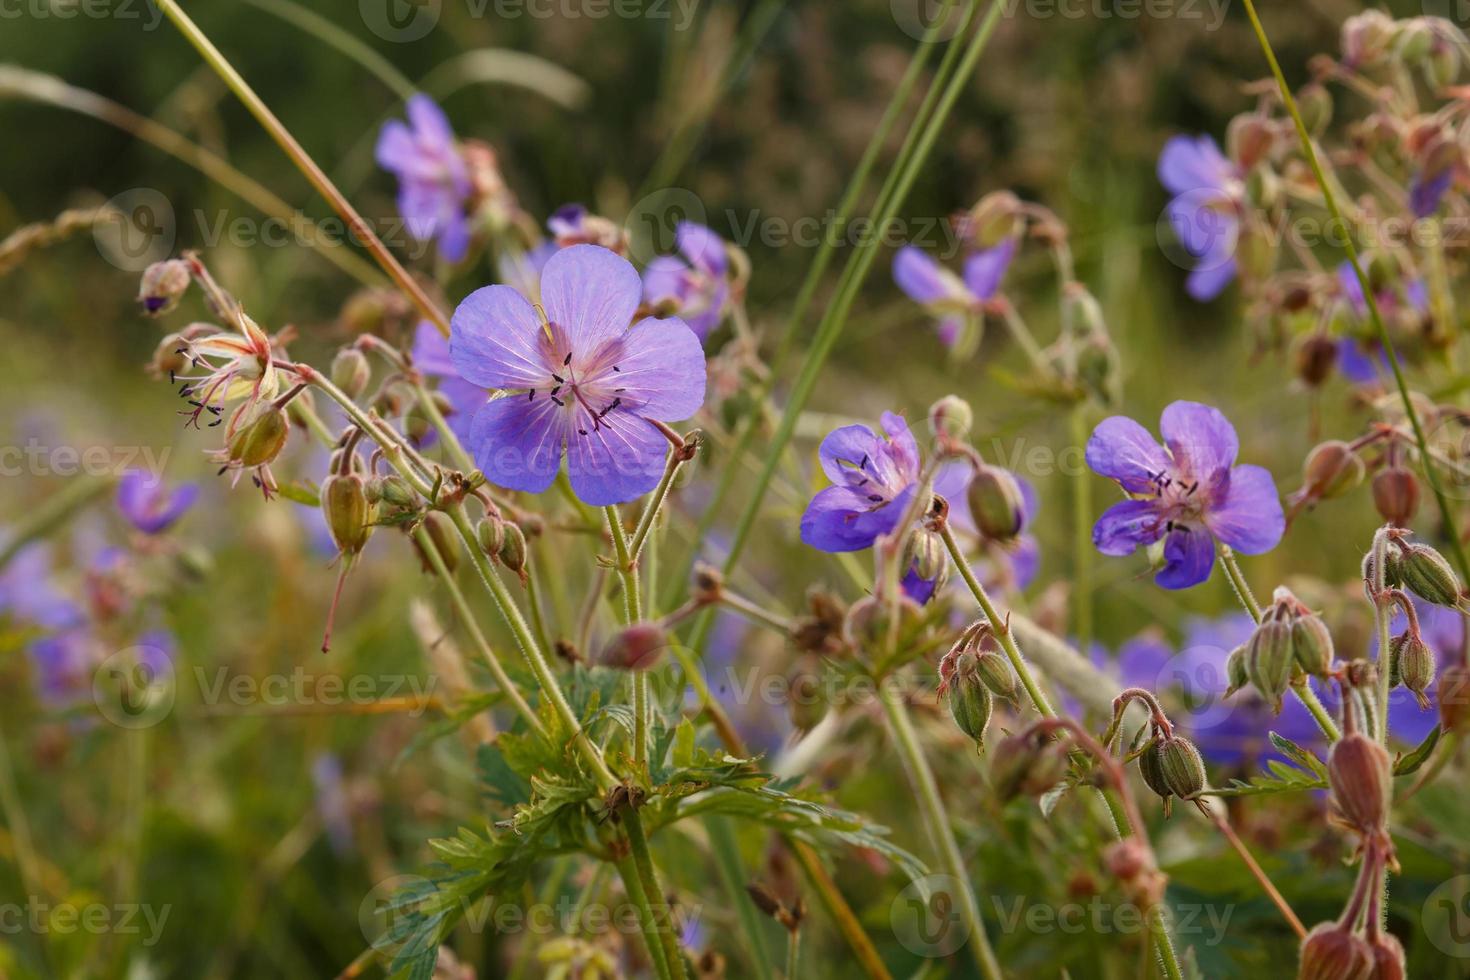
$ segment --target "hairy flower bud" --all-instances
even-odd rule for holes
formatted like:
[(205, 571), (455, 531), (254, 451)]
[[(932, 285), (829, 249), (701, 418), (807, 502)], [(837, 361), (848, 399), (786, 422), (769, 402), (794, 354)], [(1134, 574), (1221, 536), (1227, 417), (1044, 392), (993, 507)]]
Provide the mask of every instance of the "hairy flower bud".
[(339, 551), (345, 554), (356, 554), (362, 550), (373, 530), (368, 499), (362, 477), (355, 472), (344, 475), (334, 473), (326, 478), (321, 487), (320, 502), (329, 532)]
[(1269, 120), (1260, 113), (1251, 112), (1238, 115), (1232, 119), (1227, 128), (1226, 142), (1229, 155), (1243, 171), (1249, 170), (1269, 155), (1274, 138), (1274, 130)]
[(1019, 683), (1007, 657), (997, 650), (988, 648), (982, 645), (976, 652), (976, 669), (980, 680), (992, 693), (1014, 703), (1018, 701)]
[(1181, 799), (1191, 799), (1204, 789), (1206, 777), (1203, 760), (1196, 746), (1187, 738), (1176, 734), (1160, 739), (1158, 750), (1158, 760), (1163, 779), (1170, 792)]
[(1250, 684), (1250, 680), (1247, 665), (1247, 648), (1244, 644), (1236, 647), (1228, 656), (1226, 663), (1226, 672), (1228, 684), (1224, 697), (1228, 697)]
[(931, 432), (938, 438), (958, 441), (967, 438), (973, 424), (973, 411), (969, 403), (950, 393), (931, 405), (928, 416)]
[(1415, 696), (1421, 708), (1427, 709), (1429, 703), (1425, 692), (1434, 679), (1436, 664), (1434, 652), (1425, 644), (1420, 636), (1409, 630), (1393, 639), (1390, 648), (1390, 685), (1395, 687), (1401, 684)]
[(981, 534), (988, 538), (999, 541), (1009, 540), (1017, 535), (1023, 527), (1025, 518), (1025, 504), (1019, 483), (1013, 474), (1003, 468), (982, 464), (976, 468), (967, 490), (967, 497), (972, 517)]
[(1328, 780), (1337, 812), (1351, 828), (1365, 834), (1375, 833), (1384, 827), (1390, 803), (1392, 772), (1391, 758), (1385, 748), (1367, 735), (1355, 731), (1346, 734), (1332, 746), (1327, 759)]
[(1066, 776), (1069, 764), (1065, 744), (1050, 736), (1028, 731), (1008, 736), (996, 745), (992, 752), (991, 780), (995, 792), (1002, 801), (1008, 801), (1022, 795), (1036, 797), (1048, 791)]
[(1419, 483), (1413, 472), (1402, 466), (1390, 466), (1379, 472), (1371, 483), (1374, 505), (1381, 517), (1388, 523), (1402, 527), (1407, 525), (1417, 513), (1420, 497)]
[(946, 571), (948, 564), (948, 555), (944, 543), (937, 533), (919, 528), (910, 534), (905, 544), (905, 552), (902, 565), (903, 570), (912, 568), (924, 580), (936, 580)]
[(1162, 755), (1159, 741), (1154, 740), (1139, 754), (1138, 763), (1140, 774), (1148, 788), (1167, 802), (1173, 794), (1163, 768)]
[(372, 503), (383, 502), (395, 507), (406, 508), (415, 506), (416, 498), (413, 491), (402, 477), (394, 474), (374, 478), (368, 482), (367, 489), (368, 500)]
[(1347, 19), (1341, 27), (1341, 43), (1342, 59), (1348, 66), (1356, 68), (1370, 67), (1380, 62), (1387, 53), (1395, 34), (1394, 20), (1381, 11), (1370, 9)]
[(1330, 499), (1352, 490), (1361, 483), (1365, 475), (1365, 465), (1361, 457), (1345, 442), (1334, 440), (1322, 443), (1313, 448), (1304, 462), (1303, 471), (1304, 491), (1314, 499)]
[(334, 357), (331, 367), (331, 381), (352, 399), (361, 395), (370, 380), (371, 370), (366, 357), (362, 351), (354, 347), (347, 347), (338, 351)]
[(1379, 932), (1370, 944), (1374, 962), (1370, 980), (1406, 980), (1406, 959), (1404, 950), (1398, 939), (1390, 933)]
[(958, 657), (948, 695), (951, 714), (957, 726), (976, 743), (977, 747), (981, 747), (993, 712), (994, 703), (993, 694), (980, 676), (977, 654), (966, 650)]
[(1247, 674), (1252, 685), (1279, 713), (1295, 660), (1292, 628), (1289, 623), (1269, 616), (1256, 627), (1247, 645), (1246, 660)]
[(497, 557), (504, 543), (506, 536), (505, 523), (493, 515), (488, 515), (476, 525), (476, 537), (482, 551), (491, 558)]
[(1296, 96), (1299, 111), (1304, 124), (1310, 133), (1317, 135), (1324, 131), (1330, 124), (1333, 114), (1333, 102), (1331, 94), (1322, 83), (1313, 82), (1301, 87)]
[(270, 404), (258, 408), (256, 416), (237, 427), (228, 444), (227, 451), (229, 460), (244, 467), (262, 466), (271, 462), (278, 456), (287, 441), (290, 427), (286, 412)]
[(1016, 233), (1022, 219), (1022, 202), (1013, 192), (1003, 190), (990, 193), (981, 198), (968, 214), (968, 227), (970, 238), (978, 248), (987, 249), (995, 246)]
[(503, 539), (497, 553), (499, 560), (504, 567), (517, 574), (521, 574), (526, 566), (527, 556), (527, 543), (524, 533), (519, 526), (511, 522), (504, 522), (503, 527)]
[(1315, 613), (1308, 612), (1294, 618), (1291, 623), (1292, 633), (1292, 648), (1295, 661), (1304, 673), (1324, 679), (1330, 674), (1334, 657), (1334, 644), (1330, 631), (1322, 618)]
[(187, 290), (192, 280), (188, 264), (181, 259), (171, 259), (154, 263), (146, 268), (141, 279), (138, 300), (148, 316), (161, 316), (173, 310)]
[(597, 660), (600, 665), (621, 670), (646, 670), (655, 666), (667, 648), (669, 640), (667, 632), (658, 624), (644, 622), (626, 627), (613, 637), (602, 649)]
[[(881, 650), (889, 643), (890, 603), (875, 596), (867, 596), (852, 604), (847, 611), (842, 624), (842, 637), (851, 648), (862, 651)], [(917, 623), (921, 617), (921, 610), (917, 603), (905, 596), (900, 596), (898, 601), (899, 629), (903, 631)]]
[(1302, 942), (1299, 959), (1298, 980), (1369, 980), (1373, 966), (1373, 954), (1366, 941), (1357, 935), (1348, 927), (1329, 921), (1316, 925)]
[(1436, 695), (1439, 707), (1440, 723), (1444, 731), (1462, 734), (1470, 733), (1470, 666), (1456, 662), (1441, 671)]
[(1451, 565), (1443, 555), (1432, 547), (1419, 543), (1414, 543), (1403, 549), (1401, 555), (1400, 576), (1404, 585), (1422, 598), (1434, 604), (1453, 607), (1459, 602), (1461, 591), (1460, 583)]

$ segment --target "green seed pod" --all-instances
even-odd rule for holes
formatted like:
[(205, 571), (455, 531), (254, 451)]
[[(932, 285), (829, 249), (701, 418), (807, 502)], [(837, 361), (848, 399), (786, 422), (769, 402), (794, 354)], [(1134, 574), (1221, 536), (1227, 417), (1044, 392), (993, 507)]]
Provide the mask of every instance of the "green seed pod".
[(981, 648), (976, 655), (976, 670), (980, 680), (992, 693), (1014, 703), (1018, 700), (1018, 680), (1006, 656), (998, 651)]
[(992, 692), (982, 681), (974, 653), (967, 652), (960, 655), (949, 692), (949, 707), (956, 725), (981, 747), (993, 712), (994, 700)]
[(1368, 980), (1372, 975), (1374, 959), (1368, 943), (1349, 928), (1333, 921), (1317, 924), (1301, 943), (1297, 980)]
[(409, 508), (416, 506), (416, 498), (413, 491), (402, 477), (397, 475), (389, 475), (376, 478), (369, 483), (369, 500), (376, 498), (394, 507)]
[(371, 375), (371, 370), (366, 357), (360, 349), (348, 347), (339, 350), (332, 361), (331, 370), (331, 381), (351, 398), (356, 399), (365, 390)]
[(333, 474), (327, 477), (321, 487), (320, 502), (328, 529), (340, 552), (351, 555), (360, 552), (369, 538), (373, 529), (370, 517), (371, 506), (368, 501), (363, 479), (356, 473), (344, 475)]
[(1461, 64), (1460, 54), (1457, 46), (1438, 38), (1430, 51), (1423, 67), (1426, 80), (1431, 87), (1437, 89), (1446, 87), (1454, 83), (1460, 74)]
[(1331, 94), (1324, 85), (1314, 82), (1302, 87), (1297, 94), (1298, 107), (1304, 123), (1310, 133), (1317, 135), (1324, 131), (1330, 124), (1333, 114), (1333, 100)]
[(1394, 639), (1390, 648), (1390, 686), (1401, 685), (1414, 694), (1422, 709), (1427, 708), (1429, 703), (1425, 693), (1435, 676), (1436, 660), (1433, 652), (1420, 637), (1413, 635), (1411, 631), (1407, 631)]
[(1341, 817), (1355, 830), (1367, 835), (1381, 831), (1385, 825), (1390, 804), (1392, 784), (1392, 761), (1386, 749), (1371, 737), (1360, 732), (1350, 732), (1334, 743), (1328, 755), (1327, 769), (1333, 804)]
[(527, 545), (525, 535), (519, 526), (511, 522), (503, 522), (504, 537), (498, 552), (498, 557), (503, 566), (513, 572), (519, 574), (523, 572), (527, 561)]
[(1020, 795), (1040, 796), (1066, 777), (1069, 763), (1065, 746), (1058, 740), (1033, 733), (1024, 732), (1005, 737), (990, 753), (992, 761), (991, 772), (992, 787), (1001, 801), (1008, 801)]
[(1334, 645), (1330, 631), (1321, 617), (1312, 612), (1296, 617), (1292, 622), (1292, 648), (1296, 663), (1307, 674), (1325, 679), (1330, 673), (1334, 656)]
[(1229, 655), (1226, 662), (1226, 670), (1229, 685), (1223, 697), (1228, 697), (1250, 684), (1250, 680), (1247, 667), (1247, 649), (1244, 644), (1235, 648)]
[(973, 411), (969, 403), (954, 394), (944, 396), (930, 407), (928, 416), (931, 432), (938, 438), (959, 441), (967, 438), (973, 423)]
[(1461, 591), (1460, 583), (1450, 563), (1436, 550), (1424, 544), (1416, 543), (1407, 547), (1402, 553), (1401, 576), (1404, 585), (1422, 598), (1434, 604), (1453, 607), (1458, 603)]
[(1292, 628), (1287, 622), (1268, 618), (1255, 629), (1247, 645), (1246, 664), (1248, 678), (1260, 695), (1273, 705), (1275, 711), (1279, 713), (1294, 663)]
[(1011, 191), (996, 191), (983, 196), (969, 213), (969, 227), (971, 236), (976, 246), (983, 249), (994, 247), (1015, 234), (1022, 220), (1023, 210), (1022, 201)]
[(1159, 745), (1158, 760), (1165, 784), (1172, 794), (1182, 799), (1191, 799), (1204, 789), (1206, 776), (1202, 757), (1193, 743), (1185, 737), (1176, 735), (1163, 739)]
[(937, 533), (919, 528), (909, 535), (906, 545), (902, 568), (906, 570), (911, 568), (924, 580), (935, 580), (944, 572), (948, 563), (948, 555), (945, 545)]
[(967, 498), (973, 520), (983, 536), (998, 541), (1006, 541), (1016, 536), (1023, 527), (1025, 517), (1024, 500), (1018, 481), (1009, 471), (991, 465), (982, 465), (977, 467), (967, 490)]
[(1163, 769), (1161, 747), (1156, 739), (1138, 756), (1139, 771), (1146, 785), (1159, 797), (1166, 800), (1173, 795)]
[(238, 427), (228, 444), (228, 456), (231, 461), (245, 467), (261, 466), (270, 463), (279, 455), (289, 436), (290, 426), (285, 411), (272, 405), (265, 405), (254, 418)]
[(487, 516), (478, 523), (476, 530), (477, 539), (483, 552), (492, 558), (497, 557), (504, 543), (506, 537), (505, 524), (495, 516)]

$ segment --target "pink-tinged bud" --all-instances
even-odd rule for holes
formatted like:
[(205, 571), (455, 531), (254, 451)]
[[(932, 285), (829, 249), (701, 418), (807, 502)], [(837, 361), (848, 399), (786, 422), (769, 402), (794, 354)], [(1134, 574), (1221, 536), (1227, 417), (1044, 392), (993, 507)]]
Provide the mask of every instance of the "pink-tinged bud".
[(597, 661), (600, 665), (616, 669), (641, 671), (654, 667), (667, 649), (669, 641), (667, 632), (656, 623), (636, 623), (622, 630), (602, 649)]
[(285, 410), (268, 403), (258, 409), (254, 417), (236, 428), (234, 436), (229, 440), (227, 451), (229, 460), (243, 467), (263, 466), (274, 460), (285, 446), (289, 434), (290, 426)]
[(1025, 521), (1025, 504), (1019, 483), (1014, 475), (1005, 469), (988, 465), (982, 465), (976, 468), (967, 490), (967, 499), (973, 520), (982, 535), (993, 540), (1004, 541), (1012, 539), (1021, 531)]
[(338, 351), (333, 360), (331, 367), (331, 381), (351, 398), (355, 399), (361, 395), (370, 380), (371, 370), (366, 357), (362, 351), (351, 346)]
[(320, 502), (329, 532), (340, 552), (347, 554), (356, 554), (362, 550), (373, 530), (370, 514), (370, 507), (362, 477), (355, 473), (344, 475), (334, 474), (327, 477), (321, 486)]
[(1269, 120), (1258, 113), (1244, 113), (1232, 119), (1227, 129), (1227, 149), (1230, 156), (1243, 171), (1250, 170), (1269, 155), (1274, 138), (1274, 129)]
[(1417, 512), (1420, 498), (1420, 487), (1417, 479), (1411, 471), (1401, 466), (1390, 466), (1379, 472), (1372, 481), (1372, 494), (1376, 510), (1386, 522), (1400, 527), (1407, 526)]
[(1329, 629), (1321, 617), (1314, 613), (1309, 612), (1292, 619), (1292, 648), (1296, 664), (1307, 674), (1324, 679), (1330, 674), (1335, 653), (1333, 640)]
[(1303, 470), (1303, 488), (1307, 495), (1315, 499), (1331, 499), (1356, 488), (1362, 481), (1365, 475), (1365, 465), (1361, 457), (1345, 442), (1335, 440), (1322, 443), (1312, 449), (1305, 460)]
[(1360, 732), (1350, 732), (1334, 744), (1329, 752), (1327, 764), (1328, 780), (1337, 812), (1350, 827), (1363, 834), (1377, 833), (1385, 826), (1390, 803), (1392, 776), (1392, 761), (1386, 749), (1376, 741)]
[(980, 747), (982, 743), (993, 712), (994, 702), (993, 695), (980, 676), (977, 655), (967, 650), (958, 656), (948, 691), (949, 708), (956, 725)]
[(1165, 784), (1173, 795), (1183, 799), (1192, 799), (1205, 788), (1206, 775), (1202, 758), (1194, 744), (1185, 737), (1176, 735), (1162, 738), (1158, 746), (1158, 760)]
[(1103, 852), (1103, 862), (1108, 871), (1124, 883), (1132, 882), (1141, 875), (1152, 870), (1153, 865), (1147, 848), (1136, 837), (1127, 837), (1109, 844)]
[(1247, 675), (1259, 694), (1279, 713), (1295, 661), (1293, 632), (1289, 623), (1269, 616), (1256, 627), (1247, 645), (1246, 660)]
[(1428, 709), (1429, 702), (1425, 692), (1434, 679), (1436, 666), (1434, 652), (1411, 629), (1393, 639), (1390, 648), (1390, 685), (1395, 687), (1401, 684), (1414, 695), (1422, 709)]
[(192, 280), (188, 264), (179, 258), (153, 263), (145, 270), (141, 279), (138, 300), (148, 316), (161, 316), (173, 310), (186, 292)]
[(967, 219), (969, 236), (977, 248), (986, 249), (997, 246), (1003, 241), (1014, 236), (1019, 229), (1023, 218), (1023, 205), (1019, 198), (1011, 191), (996, 191), (982, 197), (968, 214)]
[(1454, 607), (1459, 603), (1461, 592), (1459, 580), (1447, 559), (1438, 551), (1427, 545), (1416, 543), (1401, 550), (1400, 577), (1404, 585), (1425, 600), (1438, 605)]
[(1373, 953), (1367, 942), (1346, 927), (1330, 921), (1316, 925), (1302, 942), (1299, 961), (1298, 980), (1370, 980), (1373, 965)]
[(1298, 378), (1311, 388), (1319, 387), (1330, 377), (1338, 356), (1338, 345), (1329, 337), (1320, 333), (1315, 332), (1304, 335), (1296, 345), (1293, 354), (1294, 369)]
[(1384, 58), (1395, 35), (1395, 25), (1392, 19), (1379, 10), (1369, 10), (1346, 19), (1341, 29), (1341, 43), (1342, 59), (1347, 66), (1357, 68), (1371, 67)]
[(1470, 733), (1470, 668), (1462, 663), (1453, 663), (1441, 672), (1437, 692), (1437, 698), (1439, 706), (1440, 723), (1444, 731), (1462, 734)]
[(1406, 980), (1406, 959), (1404, 950), (1398, 939), (1391, 934), (1381, 932), (1370, 942), (1374, 963), (1371, 980)]

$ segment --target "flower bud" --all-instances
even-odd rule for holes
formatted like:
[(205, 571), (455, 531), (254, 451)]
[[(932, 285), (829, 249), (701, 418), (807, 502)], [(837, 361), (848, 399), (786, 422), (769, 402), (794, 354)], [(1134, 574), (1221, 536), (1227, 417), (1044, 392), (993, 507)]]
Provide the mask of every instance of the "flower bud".
[[(874, 596), (867, 596), (854, 603), (847, 611), (842, 624), (842, 635), (848, 646), (860, 651), (883, 650), (889, 642), (889, 603)], [(900, 632), (917, 623), (922, 615), (919, 605), (906, 596), (900, 596), (898, 603)]]
[(1314, 135), (1320, 135), (1330, 124), (1333, 113), (1333, 103), (1331, 94), (1323, 84), (1313, 82), (1301, 87), (1296, 96), (1299, 111), (1303, 122), (1309, 132)]
[(407, 508), (415, 506), (416, 499), (413, 491), (402, 477), (395, 474), (376, 477), (367, 483), (367, 496), (370, 503), (384, 502), (394, 507)]
[(1010, 540), (1020, 532), (1025, 523), (1025, 505), (1019, 482), (1008, 470), (988, 465), (981, 465), (976, 468), (967, 490), (967, 499), (973, 520), (983, 536), (998, 541)]
[(628, 626), (615, 635), (601, 651), (596, 662), (600, 665), (621, 670), (646, 670), (655, 666), (668, 646), (668, 634), (659, 624), (644, 622)]
[(1272, 704), (1275, 711), (1279, 713), (1295, 660), (1292, 628), (1287, 622), (1267, 616), (1256, 628), (1247, 644), (1246, 661), (1247, 674), (1251, 683), (1264, 699)]
[(977, 247), (983, 249), (992, 248), (1016, 233), (1022, 219), (1022, 202), (1013, 192), (1003, 190), (990, 193), (981, 198), (968, 214), (968, 225), (970, 237)]
[(1426, 81), (1431, 88), (1438, 89), (1450, 86), (1458, 79), (1461, 67), (1461, 58), (1458, 45), (1443, 37), (1436, 37), (1423, 66)]
[(1366, 941), (1357, 935), (1348, 927), (1329, 921), (1316, 925), (1302, 942), (1299, 958), (1298, 980), (1369, 980), (1373, 964), (1373, 954)]
[(1294, 366), (1297, 377), (1310, 387), (1315, 388), (1324, 383), (1331, 374), (1338, 355), (1338, 345), (1329, 337), (1319, 332), (1312, 332), (1303, 336), (1296, 346), (1294, 352)]
[(953, 680), (948, 692), (950, 711), (957, 726), (976, 743), (977, 748), (981, 747), (993, 712), (994, 703), (993, 694), (980, 676), (976, 653), (966, 651), (960, 655), (956, 664)]
[(138, 300), (148, 316), (161, 316), (173, 310), (187, 290), (192, 280), (188, 264), (179, 258), (152, 263), (142, 274)]
[(1147, 847), (1134, 837), (1126, 837), (1108, 844), (1103, 853), (1103, 861), (1109, 872), (1123, 882), (1131, 882), (1152, 869), (1152, 863)]
[(290, 426), (285, 411), (269, 403), (259, 408), (254, 418), (237, 427), (234, 434), (229, 440), (227, 450), (229, 460), (244, 467), (262, 466), (269, 463), (277, 457), (288, 439)]
[(1341, 31), (1341, 43), (1342, 59), (1348, 67), (1359, 68), (1372, 67), (1386, 55), (1395, 33), (1394, 21), (1380, 10), (1368, 10), (1349, 18), (1344, 22)]
[(161, 376), (167, 376), (172, 381), (175, 374), (183, 371), (191, 364), (185, 352), (185, 344), (180, 334), (175, 333), (165, 336), (155, 349), (150, 365), (153, 372)]
[(1380, 932), (1369, 942), (1374, 962), (1370, 980), (1406, 980), (1406, 959), (1404, 950), (1398, 939), (1390, 933)]
[(1196, 746), (1187, 738), (1176, 734), (1161, 739), (1158, 749), (1158, 763), (1165, 784), (1173, 795), (1183, 799), (1191, 799), (1204, 789), (1206, 777), (1203, 760)]
[(1360, 732), (1353, 731), (1346, 734), (1332, 746), (1327, 759), (1328, 780), (1337, 812), (1352, 829), (1365, 834), (1375, 833), (1384, 827), (1390, 803), (1392, 775), (1392, 763), (1387, 750), (1375, 740)]
[(1446, 732), (1464, 734), (1470, 731), (1470, 666), (1456, 662), (1441, 671), (1437, 693), (1441, 728)]
[(976, 668), (980, 681), (994, 694), (1014, 703), (1018, 701), (1019, 683), (1007, 657), (999, 651), (982, 647), (976, 653)]
[(1224, 697), (1229, 697), (1250, 684), (1250, 680), (1247, 667), (1247, 646), (1243, 644), (1231, 651), (1227, 658), (1226, 665), (1226, 672), (1228, 684)]
[[(1385, 551), (1384, 574), (1384, 587), (1389, 588), (1397, 588), (1403, 585), (1403, 564), (1402, 557), (1396, 548), (1389, 548)], [(1376, 585), (1376, 564), (1373, 549), (1365, 554), (1361, 567), (1365, 587), (1368, 591), (1370, 602), (1372, 598), (1372, 590)]]
[(927, 581), (936, 579), (947, 569), (948, 555), (945, 546), (939, 535), (931, 531), (920, 529), (910, 534), (906, 542), (902, 568), (906, 570), (912, 568), (919, 576)]
[(1069, 764), (1065, 745), (1057, 739), (1034, 732), (1024, 732), (1004, 738), (993, 750), (991, 776), (993, 789), (1002, 801), (1008, 801), (1022, 795), (1037, 797), (1048, 791), (1066, 776)]
[(1401, 466), (1390, 466), (1379, 472), (1372, 481), (1372, 494), (1376, 510), (1386, 522), (1400, 527), (1407, 526), (1416, 513), (1419, 505), (1420, 491), (1417, 479), (1411, 471)]
[(973, 411), (969, 403), (954, 394), (944, 396), (930, 406), (928, 418), (931, 431), (937, 438), (958, 441), (967, 438), (973, 424)]
[(1270, 153), (1275, 132), (1269, 120), (1260, 114), (1252, 112), (1238, 115), (1228, 125), (1226, 138), (1228, 154), (1243, 171), (1250, 170)]
[(1334, 657), (1334, 644), (1330, 631), (1321, 617), (1314, 613), (1308, 612), (1293, 618), (1292, 623), (1292, 649), (1296, 664), (1307, 674), (1324, 679), (1330, 674)]
[(502, 565), (510, 571), (519, 574), (523, 573), (527, 560), (527, 543), (524, 533), (516, 523), (504, 522), (502, 526), (503, 532), (503, 539), (498, 550), (498, 558)]
[(505, 524), (496, 516), (486, 516), (477, 524), (476, 531), (477, 540), (483, 552), (491, 558), (497, 557), (504, 543), (506, 537)]
[(1304, 462), (1303, 473), (1304, 491), (1314, 499), (1329, 499), (1340, 495), (1358, 486), (1365, 476), (1365, 466), (1361, 457), (1345, 442), (1334, 440), (1321, 443), (1312, 449)]
[[(424, 515), (422, 525), (432, 544), (448, 572), (453, 573), (458, 566), (459, 554), (454, 534), (450, 529), (449, 519), (439, 512), (432, 511)], [(420, 558), (424, 572), (430, 572), (435, 570), (429, 556), (420, 551)], [(417, 551), (420, 547), (416, 538), (411, 538)]]
[(1415, 543), (1402, 549), (1400, 571), (1400, 576), (1404, 585), (1425, 600), (1438, 605), (1454, 607), (1459, 602), (1461, 591), (1460, 583), (1453, 569), (1445, 557), (1432, 547), (1419, 543)]
[(1425, 644), (1420, 636), (1409, 630), (1393, 639), (1390, 648), (1390, 686), (1396, 687), (1401, 684), (1415, 696), (1421, 708), (1427, 708), (1429, 703), (1425, 692), (1434, 679), (1436, 664), (1434, 652)]
[(1418, 17), (1399, 22), (1396, 26), (1393, 48), (1394, 55), (1406, 66), (1415, 67), (1422, 63), (1428, 56), (1434, 41), (1433, 31), (1427, 23)]
[(362, 550), (374, 529), (370, 519), (370, 507), (362, 477), (355, 473), (344, 475), (334, 474), (328, 476), (321, 487), (320, 502), (329, 532), (339, 551), (345, 554), (356, 554)]
[(1138, 765), (1140, 774), (1148, 788), (1166, 802), (1173, 794), (1163, 770), (1161, 748), (1158, 740), (1152, 740), (1138, 756)]
[(338, 351), (333, 360), (331, 367), (331, 382), (353, 399), (361, 395), (370, 380), (371, 370), (366, 357), (362, 351), (352, 347), (347, 347)]

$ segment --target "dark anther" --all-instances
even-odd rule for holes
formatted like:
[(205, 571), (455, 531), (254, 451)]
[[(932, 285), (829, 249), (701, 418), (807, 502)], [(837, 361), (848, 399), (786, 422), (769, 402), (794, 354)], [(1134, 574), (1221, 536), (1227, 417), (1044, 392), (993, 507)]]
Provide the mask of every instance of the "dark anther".
[(563, 366), (568, 366), (572, 358), (571, 352), (569, 351), (563, 361)]
[(529, 391), (528, 401), (533, 401), (536, 392), (534, 388)]
[(565, 402), (561, 399), (554, 395), (550, 395), (551, 400), (559, 406), (565, 406)]
[(552, 377), (559, 385), (565, 383), (564, 379), (558, 375), (553, 372)]
[(879, 494), (868, 494), (868, 499), (873, 502), (883, 502), (885, 498)]

